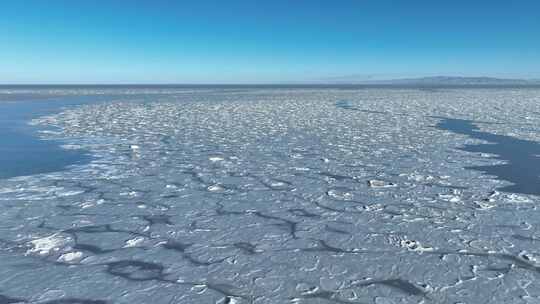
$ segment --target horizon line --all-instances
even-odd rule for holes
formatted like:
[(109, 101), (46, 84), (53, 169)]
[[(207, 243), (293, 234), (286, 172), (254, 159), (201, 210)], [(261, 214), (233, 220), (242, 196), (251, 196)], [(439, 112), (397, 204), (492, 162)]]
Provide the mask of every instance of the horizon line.
[[(448, 78), (448, 80), (472, 80), (483, 79), (502, 82), (506, 81), (511, 82), (516, 82), (523, 81), (523, 84), (539, 84), (540, 78), (536, 77), (528, 77), (524, 78), (516, 77), (476, 76), (450, 76), (442, 74), (431, 76), (420, 76), (373, 79), (359, 79), (357, 80), (345, 78), (353, 78), (356, 76), (343, 76), (326, 78), (315, 80), (311, 80), (293, 81), (295, 80), (281, 81), (253, 82), (156, 82), (68, 82), (57, 81), (49, 82), (26, 82), (0, 83), (0, 87), (33, 86), (230, 86), (236, 86), (240, 85), (244, 86), (295, 85), (307, 86), (308, 85), (414, 85), (429, 85), (430, 83), (422, 83), (423, 80), (433, 80), (443, 78)], [(437, 83), (431, 83), (438, 85), (458, 85), (455, 83), (442, 81)], [(480, 84), (470, 83), (469, 85), (482, 85)], [(399, 81), (411, 81), (407, 83)]]

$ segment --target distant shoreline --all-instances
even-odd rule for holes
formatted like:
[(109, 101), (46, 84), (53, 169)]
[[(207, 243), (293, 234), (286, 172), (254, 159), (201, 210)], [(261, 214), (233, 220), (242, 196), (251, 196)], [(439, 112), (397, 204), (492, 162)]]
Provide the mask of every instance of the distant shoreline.
[(19, 89), (121, 89), (258, 89), (256, 88), (265, 89), (367, 89), (371, 88), (406, 89), (456, 89), (479, 88), (540, 88), (540, 83), (532, 83), (528, 84), (524, 83), (514, 84), (424, 84), (420, 83), (402, 84), (356, 84), (352, 83), (336, 84), (329, 83), (313, 84), (304, 83), (300, 84), (275, 84), (270, 83), (266, 84), (0, 84), (0, 90)]
[(532, 79), (508, 79), (489, 77), (468, 77), (446, 76), (436, 76), (432, 77), (371, 80), (347, 79), (340, 78), (332, 79), (323, 79), (307, 81), (295, 81), (248, 83), (146, 83), (111, 83), (107, 84), (103, 83), (38, 83), (0, 84), (0, 88), (93, 88), (200, 88), (382, 88), (467, 88), (471, 87), (475, 88), (480, 87), (490, 88), (509, 87), (540, 87), (540, 80)]

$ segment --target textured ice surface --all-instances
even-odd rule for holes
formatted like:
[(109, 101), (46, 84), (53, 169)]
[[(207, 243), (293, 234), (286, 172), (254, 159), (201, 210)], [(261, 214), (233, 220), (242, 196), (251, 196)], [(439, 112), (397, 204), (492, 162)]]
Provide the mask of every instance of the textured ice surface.
[[(92, 163), (61, 172), (0, 181), (0, 303), (30, 302), (49, 303), (493, 303), (536, 303), (540, 302), (539, 197), (519, 192), (504, 175), (485, 175), (483, 169), (506, 164), (512, 169), (512, 160), (498, 155), (496, 149), (475, 151), (465, 148), (490, 142), (443, 126), (450, 118), (469, 122), (483, 132), (526, 141), (534, 147), (540, 139), (540, 91), (532, 89), (408, 90), (401, 89), (327, 90), (209, 90), (156, 94), (143, 102), (131, 102), (129, 93), (121, 101), (77, 107), (33, 122), (42, 125), (60, 127), (60, 134), (42, 134), (49, 138), (63, 138), (66, 144), (87, 149), (97, 157)], [(538, 179), (539, 169), (533, 163), (525, 177)], [(519, 152), (534, 160), (534, 149)]]

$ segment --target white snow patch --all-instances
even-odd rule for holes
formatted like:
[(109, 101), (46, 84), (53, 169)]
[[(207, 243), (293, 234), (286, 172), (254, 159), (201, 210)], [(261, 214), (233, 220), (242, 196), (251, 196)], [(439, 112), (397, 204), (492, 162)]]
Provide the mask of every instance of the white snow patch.
[(61, 255), (58, 259), (58, 261), (64, 262), (71, 263), (75, 262), (79, 260), (83, 257), (83, 253), (78, 251), (74, 251), (76, 252), (69, 252)]
[(213, 156), (215, 157), (211, 157), (208, 159), (212, 162), (217, 162), (222, 161), (225, 159), (221, 157)]
[(144, 242), (145, 238), (143, 237), (135, 237), (135, 238), (127, 240), (124, 245), (123, 248), (136, 247), (140, 245)]
[(31, 249), (27, 250), (26, 254), (30, 254), (47, 255), (52, 252), (56, 252), (61, 250), (61, 248), (66, 246), (71, 240), (71, 238), (63, 236), (59, 234), (54, 234), (47, 237), (36, 239), (29, 242), (32, 247)]

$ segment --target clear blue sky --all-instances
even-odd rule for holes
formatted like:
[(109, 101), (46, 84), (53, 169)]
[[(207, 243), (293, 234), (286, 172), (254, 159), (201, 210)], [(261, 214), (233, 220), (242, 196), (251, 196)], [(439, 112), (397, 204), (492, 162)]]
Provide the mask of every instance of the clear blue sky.
[(234, 83), (312, 81), (339, 78), (347, 79), (386, 78), (438, 75), (450, 75), (540, 78), (540, 0), (436, 0), (426, 1), (404, 0), (263, 0), (195, 0), (191, 1), (139, 0), (80, 0), (14, 0), (0, 2), (0, 83)]

